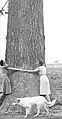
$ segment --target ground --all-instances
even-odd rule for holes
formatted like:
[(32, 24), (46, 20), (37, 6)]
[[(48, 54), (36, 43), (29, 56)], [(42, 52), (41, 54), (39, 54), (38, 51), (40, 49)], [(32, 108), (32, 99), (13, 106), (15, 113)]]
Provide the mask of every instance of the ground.
[[(50, 110), (50, 115), (48, 116), (45, 115), (41, 116), (39, 114), (39, 116), (35, 118), (33, 117), (34, 115), (31, 116), (31, 115), (27, 118), (30, 119), (62, 119), (62, 110), (61, 112), (62, 108), (62, 107), (58, 105), (59, 106), (55, 106), (54, 109), (50, 109), (49, 112)], [(22, 115), (20, 112), (12, 112), (14, 113), (3, 114), (1, 113), (0, 115), (0, 119), (24, 119), (25, 114)]]
[[(27, 118), (30, 119), (62, 119), (62, 67), (57, 67), (51, 66), (53, 67), (48, 66), (50, 67), (47, 66), (47, 74), (50, 82), (51, 88), (51, 93), (52, 91), (51, 98), (52, 99), (56, 99), (57, 101), (55, 106), (51, 108), (49, 108), (49, 114), (50, 115), (46, 116), (46, 112), (44, 112), (43, 116), (38, 115), (40, 116), (34, 118), (33, 115), (34, 117), (34, 113)], [(24, 119), (25, 113), (24, 109), (23, 108), (21, 112), (21, 108), (22, 107), (18, 106), (13, 107), (15, 106), (11, 106), (11, 101), (14, 96), (13, 93), (11, 96), (11, 94), (7, 96), (4, 101), (1, 107), (0, 108), (0, 119)], [(9, 113), (6, 113), (7, 112)]]

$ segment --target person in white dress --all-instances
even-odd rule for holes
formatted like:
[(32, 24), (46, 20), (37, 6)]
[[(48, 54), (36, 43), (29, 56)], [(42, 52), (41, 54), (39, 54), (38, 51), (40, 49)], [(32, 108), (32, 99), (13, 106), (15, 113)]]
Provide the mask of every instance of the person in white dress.
[(39, 60), (39, 65), (41, 65), (37, 68), (33, 70), (25, 70), (20, 68), (20, 71), (24, 72), (33, 73), (38, 72), (40, 77), (40, 96), (44, 96), (48, 101), (52, 101), (50, 99), (51, 90), (50, 92), (50, 85), (49, 80), (46, 74), (46, 67), (42, 60)]

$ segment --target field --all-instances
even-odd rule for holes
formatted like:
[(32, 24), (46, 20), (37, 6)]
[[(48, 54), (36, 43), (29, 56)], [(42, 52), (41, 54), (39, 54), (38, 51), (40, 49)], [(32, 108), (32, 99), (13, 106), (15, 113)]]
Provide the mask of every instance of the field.
[[(49, 109), (49, 116), (46, 116), (46, 112), (44, 112), (43, 116), (39, 115), (39, 116), (35, 118), (33, 117), (35, 112), (33, 109), (32, 114), (27, 118), (30, 119), (62, 119), (62, 65), (56, 65), (58, 66), (54, 65), (47, 65), (47, 74), (50, 82), (51, 88), (51, 100), (56, 99), (57, 101), (56, 100), (56, 105), (54, 107), (50, 108)], [(11, 101), (14, 96), (13, 92), (12, 94), (11, 94), (7, 96), (6, 97), (1, 107), (0, 108), (0, 119), (24, 119), (25, 114), (25, 110), (19, 106), (15, 105), (17, 106), (11, 106)]]

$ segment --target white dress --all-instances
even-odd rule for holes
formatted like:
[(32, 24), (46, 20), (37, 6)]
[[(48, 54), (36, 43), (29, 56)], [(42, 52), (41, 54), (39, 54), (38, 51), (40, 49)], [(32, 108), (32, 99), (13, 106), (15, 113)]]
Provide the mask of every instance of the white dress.
[(43, 64), (43, 66), (38, 67), (40, 79), (40, 95), (44, 95), (49, 94), (47, 95), (51, 94), (50, 89), (50, 85), (49, 80), (46, 74), (46, 68)]

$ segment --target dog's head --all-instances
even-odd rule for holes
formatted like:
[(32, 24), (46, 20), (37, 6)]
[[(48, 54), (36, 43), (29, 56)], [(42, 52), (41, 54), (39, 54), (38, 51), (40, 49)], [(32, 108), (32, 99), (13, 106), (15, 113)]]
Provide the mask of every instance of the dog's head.
[(13, 105), (19, 104), (20, 100), (18, 97), (12, 104)]

